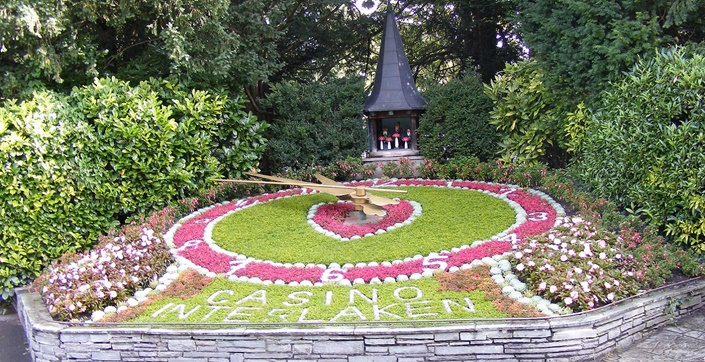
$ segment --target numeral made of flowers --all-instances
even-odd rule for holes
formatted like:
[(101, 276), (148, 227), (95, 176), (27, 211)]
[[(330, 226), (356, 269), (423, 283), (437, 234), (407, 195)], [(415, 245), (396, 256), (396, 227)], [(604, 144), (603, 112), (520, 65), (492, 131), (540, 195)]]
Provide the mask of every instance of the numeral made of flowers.
[(510, 233), (496, 240), (503, 241), (507, 241), (512, 243), (513, 244), (517, 243), (518, 241), (518, 239), (516, 233)]
[(344, 270), (340, 269), (326, 269), (323, 273), (321, 277), (321, 281), (324, 282), (338, 282), (344, 279)]
[(548, 213), (546, 212), (532, 212), (527, 215), (528, 217), (527, 219), (530, 221), (543, 221), (548, 220)]
[(233, 260), (229, 262), (230, 268), (230, 270), (225, 274), (228, 276), (235, 274), (235, 272), (241, 269), (245, 268), (245, 266), (251, 262), (253, 261), (249, 259), (245, 260)]
[(203, 242), (202, 240), (188, 240), (181, 246), (176, 249), (178, 251), (182, 251), (190, 249), (194, 249), (198, 247), (199, 244)]
[[(430, 271), (441, 270), (445, 271), (449, 265), (444, 260), (448, 259), (448, 255), (439, 255), (437, 256), (428, 256), (424, 258), (422, 264), (423, 268), (423, 272)], [(431, 266), (438, 266), (434, 268)]]
[(514, 188), (501, 188), (499, 191), (501, 196), (507, 196), (515, 192), (517, 190)]

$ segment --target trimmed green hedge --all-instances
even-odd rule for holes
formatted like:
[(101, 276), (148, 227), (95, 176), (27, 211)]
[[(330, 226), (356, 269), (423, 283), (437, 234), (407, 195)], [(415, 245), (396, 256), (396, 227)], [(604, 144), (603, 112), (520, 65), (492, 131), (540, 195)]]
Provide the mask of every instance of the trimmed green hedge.
[(226, 173), (235, 175), (256, 165), (265, 143), (262, 132), (265, 127), (252, 116), (244, 114), (240, 100), (229, 100), (226, 96), (200, 91), (188, 91), (168, 82), (145, 82), (135, 87), (114, 78), (96, 80), (93, 85), (74, 89), (69, 97), (47, 92), (35, 94), (33, 98), (24, 102), (7, 101), (0, 110), (0, 243), (0, 299), (5, 300), (12, 296), (12, 288), (30, 281), (52, 260), (66, 252), (82, 250), (95, 242), (99, 235), (141, 213), (148, 213), (169, 203), (204, 192), (209, 179)]
[(490, 124), (490, 112), (492, 108), (492, 103), (490, 99), (484, 92), (484, 88), (480, 75), (473, 73), (469, 73), (457, 78), (453, 79), (446, 83), (429, 85), (424, 93), (428, 103), (420, 119), (419, 138), (419, 150), (426, 158), (443, 161), (453, 158), (466, 157), (477, 157), (485, 162), (494, 157), (498, 149), (497, 144), (500, 138), (495, 126)]
[(272, 85), (272, 92), (260, 103), (276, 113), (271, 122), (271, 128), (267, 131), (268, 145), (263, 157), (263, 167), (273, 174), (290, 170), (298, 170), (314, 165), (326, 165), (350, 157), (359, 158), (367, 147), (363, 118), (364, 88), (364, 79), (359, 77), (348, 77), (322, 80), (307, 84), (290, 81)]
[(661, 228), (679, 242), (689, 245), (700, 251), (705, 251), (705, 133), (705, 52), (701, 46), (662, 49), (653, 56), (640, 60), (631, 71), (602, 94), (602, 105), (588, 122), (583, 139), (580, 161), (575, 165), (579, 175), (595, 192), (644, 217), (653, 225)]

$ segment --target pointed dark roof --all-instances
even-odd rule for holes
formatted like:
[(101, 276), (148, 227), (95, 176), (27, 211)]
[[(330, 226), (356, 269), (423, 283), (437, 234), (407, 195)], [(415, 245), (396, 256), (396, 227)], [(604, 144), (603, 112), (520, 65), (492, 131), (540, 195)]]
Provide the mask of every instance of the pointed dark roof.
[(396, 22), (393, 11), (389, 10), (386, 19), (381, 46), (380, 55), (372, 91), (365, 103), (364, 108), (365, 113), (407, 110), (420, 110), (425, 106), (426, 102), (417, 89), (415, 85)]

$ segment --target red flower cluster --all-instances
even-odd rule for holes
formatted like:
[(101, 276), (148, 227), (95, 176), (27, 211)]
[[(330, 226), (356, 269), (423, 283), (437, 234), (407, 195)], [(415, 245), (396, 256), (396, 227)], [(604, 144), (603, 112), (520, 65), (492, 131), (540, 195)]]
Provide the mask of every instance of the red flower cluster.
[(348, 214), (354, 210), (354, 205), (350, 203), (340, 203), (321, 205), (313, 218), (313, 221), (324, 229), (330, 231), (345, 238), (350, 238), (354, 236), (364, 236), (371, 233), (373, 234), (379, 230), (385, 230), (391, 226), (405, 221), (410, 218), (415, 208), (407, 201), (401, 200), (399, 204), (395, 205), (389, 205), (382, 207), (388, 212), (379, 222), (360, 225), (356, 225), (345, 223), (345, 219)]

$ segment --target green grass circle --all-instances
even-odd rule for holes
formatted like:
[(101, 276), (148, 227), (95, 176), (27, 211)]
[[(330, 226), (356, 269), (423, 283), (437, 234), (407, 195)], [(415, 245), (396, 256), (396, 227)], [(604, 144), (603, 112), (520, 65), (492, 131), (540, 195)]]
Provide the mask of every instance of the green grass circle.
[(325, 236), (315, 231), (307, 222), (306, 216), (312, 205), (323, 202), (335, 202), (336, 198), (326, 194), (303, 195), (275, 200), (238, 211), (226, 217), (215, 225), (212, 235), (217, 245), (224, 249), (258, 259), (284, 263), (352, 263), (403, 259), (417, 254), (426, 255), (471, 243), (477, 240), (485, 240), (511, 226), (515, 220), (515, 212), (508, 203), (479, 191), (431, 187), (407, 187), (408, 192), (399, 198), (420, 202), (423, 209), (422, 215), (409, 225), (378, 235), (345, 242)]

